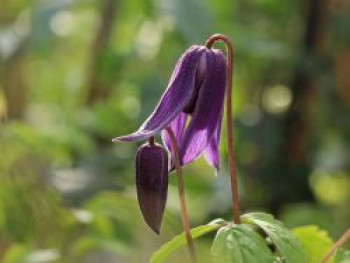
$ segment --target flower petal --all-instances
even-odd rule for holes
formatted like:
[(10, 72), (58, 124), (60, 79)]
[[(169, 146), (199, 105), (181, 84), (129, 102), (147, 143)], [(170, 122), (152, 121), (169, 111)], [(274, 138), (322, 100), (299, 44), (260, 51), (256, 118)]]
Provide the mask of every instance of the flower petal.
[(132, 134), (120, 137), (114, 138), (112, 142), (125, 141), (138, 141), (147, 139), (154, 135), (169, 124), (183, 109), (189, 102), (195, 89), (195, 74), (198, 62), (201, 57), (205, 52), (205, 48), (201, 46), (191, 46), (182, 56), (179, 60), (173, 73), (167, 89), (161, 98), (160, 101), (153, 112), (149, 117), (142, 125), (139, 130)]
[[(182, 139), (187, 118), (187, 114), (186, 114), (182, 112), (170, 123), (170, 125), (168, 126), (173, 132), (178, 146), (180, 143), (180, 142)], [(171, 153), (172, 157), (174, 153), (172, 147), (170, 137), (167, 131), (163, 129), (162, 133), (162, 137), (164, 144)]]
[(207, 146), (204, 151), (204, 155), (208, 163), (212, 166), (218, 171), (220, 168), (220, 160), (219, 147), (221, 128), (221, 121), (218, 126), (214, 135)]
[(184, 165), (199, 157), (212, 139), (216, 130), (217, 130), (222, 118), (226, 81), (226, 61), (222, 52), (218, 50), (212, 50), (206, 49), (207, 61), (207, 73), (202, 86), (199, 91), (199, 95), (193, 114), (193, 116), (185, 133), (179, 147), (181, 165)]

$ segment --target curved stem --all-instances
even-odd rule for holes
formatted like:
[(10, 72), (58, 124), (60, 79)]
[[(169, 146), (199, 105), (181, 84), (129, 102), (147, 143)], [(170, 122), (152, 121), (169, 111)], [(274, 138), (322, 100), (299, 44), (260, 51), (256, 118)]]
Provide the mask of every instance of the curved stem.
[(322, 260), (321, 263), (326, 263), (334, 253), (336, 250), (338, 248), (344, 244), (350, 237), (350, 227), (339, 239), (334, 245), (326, 254)]
[(220, 41), (224, 43), (226, 47), (227, 53), (227, 78), (226, 101), (227, 132), (228, 154), (228, 159), (230, 171), (231, 186), (232, 198), (232, 207), (233, 219), (234, 223), (239, 224), (240, 222), (240, 208), (238, 192), (238, 186), (236, 172), (236, 167), (234, 151), (233, 129), (232, 114), (232, 85), (233, 63), (233, 48), (232, 44), (226, 36), (219, 34), (217, 34), (210, 37), (206, 42), (206, 47), (210, 49), (214, 44), (216, 42)]
[(185, 197), (184, 186), (184, 184), (182, 174), (182, 169), (180, 163), (179, 154), (177, 145), (174, 133), (173, 132), (168, 126), (166, 129), (167, 133), (168, 132), (171, 142), (172, 148), (174, 152), (174, 163), (177, 175), (178, 183), (178, 189), (180, 205), (181, 210), (182, 222), (188, 247), (189, 252), (192, 262), (196, 263), (196, 255), (193, 240), (190, 231), (190, 226)]

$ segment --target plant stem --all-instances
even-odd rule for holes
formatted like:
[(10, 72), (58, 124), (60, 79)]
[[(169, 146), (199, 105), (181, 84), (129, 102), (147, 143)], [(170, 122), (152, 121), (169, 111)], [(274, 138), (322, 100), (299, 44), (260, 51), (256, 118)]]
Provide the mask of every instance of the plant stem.
[(87, 95), (87, 99), (86, 103), (90, 105), (94, 104), (98, 101), (102, 101), (108, 98), (109, 92), (111, 91), (110, 86), (114, 86), (111, 81), (107, 81), (107, 79), (112, 79), (110, 75), (106, 76), (107, 75), (102, 74), (102, 70), (100, 70), (101, 61), (105, 62), (104, 55), (108, 49), (108, 44), (113, 34), (113, 30), (116, 26), (115, 22), (118, 14), (118, 8), (122, 1), (114, 0), (104, 0), (102, 1), (98, 1), (101, 5), (101, 10), (99, 16), (101, 22), (97, 29), (97, 31), (92, 44), (91, 50), (89, 54), (91, 54), (89, 69), (86, 81)]
[(150, 146), (155, 146), (155, 137), (153, 136), (151, 137), (150, 137), (148, 141)]
[(226, 98), (227, 136), (228, 158), (230, 174), (231, 183), (232, 201), (232, 206), (233, 220), (235, 224), (240, 224), (240, 208), (238, 190), (238, 186), (236, 172), (236, 167), (234, 151), (233, 129), (232, 114), (232, 85), (233, 63), (233, 48), (232, 44), (229, 39), (225, 36), (220, 34), (216, 34), (208, 38), (206, 42), (206, 47), (210, 49), (214, 44), (216, 42), (220, 41), (224, 43), (226, 47), (227, 55), (227, 81)]
[(174, 154), (174, 163), (177, 175), (178, 185), (178, 191), (181, 211), (182, 221), (184, 231), (187, 242), (189, 252), (192, 262), (197, 262), (196, 257), (195, 249), (193, 241), (190, 230), (189, 216), (188, 215), (187, 209), (184, 189), (184, 185), (182, 173), (182, 168), (180, 164), (179, 153), (174, 133), (173, 132), (168, 126), (166, 129), (167, 133), (168, 132), (171, 142), (172, 147)]
[(321, 263), (326, 263), (330, 258), (336, 250), (338, 248), (344, 244), (350, 237), (350, 227), (339, 239), (333, 246), (326, 254), (322, 260)]

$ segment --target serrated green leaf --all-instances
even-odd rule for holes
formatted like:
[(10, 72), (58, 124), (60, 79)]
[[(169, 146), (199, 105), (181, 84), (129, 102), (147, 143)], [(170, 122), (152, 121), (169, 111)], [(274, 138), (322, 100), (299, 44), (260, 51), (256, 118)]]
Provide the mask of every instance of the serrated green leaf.
[(350, 263), (350, 250), (338, 249), (337, 250), (335, 254), (334, 261), (334, 263)]
[(307, 263), (307, 256), (302, 246), (296, 237), (279, 221), (273, 218), (271, 215), (263, 213), (251, 213), (241, 216), (243, 222), (252, 224), (257, 226), (263, 230), (268, 236), (276, 247), (281, 257), (288, 263)]
[(218, 232), (214, 240), (212, 248), (213, 263), (272, 263), (274, 260), (274, 256), (261, 236), (255, 232), (248, 225), (242, 224), (240, 225), (229, 225), (221, 228)]
[[(327, 252), (332, 246), (334, 243), (326, 231), (320, 229), (316, 226), (302, 226), (304, 227), (299, 227), (292, 229), (292, 233), (298, 238), (300, 242), (303, 246), (305, 251), (307, 254), (309, 263), (319, 263)], [(329, 263), (334, 262), (331, 260), (329, 260)]]
[[(186, 239), (184, 233), (183, 233), (179, 235), (178, 235), (171, 240), (165, 244), (152, 255), (150, 262), (153, 263), (159, 263), (164, 262), (165, 259), (172, 253), (182, 246), (186, 245)], [(219, 225), (212, 224), (210, 225), (204, 225), (191, 229), (191, 234), (193, 239), (195, 239), (199, 237), (215, 230), (219, 228)]]
[(218, 263), (231, 262), (235, 261), (237, 263), (244, 263), (243, 258), (239, 250), (238, 242), (237, 241), (235, 237), (234, 237), (230, 227), (228, 226), (227, 226), (222, 228), (218, 231), (213, 243), (212, 250), (213, 263)]
[(207, 225), (224, 225), (230, 223), (221, 218), (216, 218), (218, 219), (215, 219), (208, 223)]

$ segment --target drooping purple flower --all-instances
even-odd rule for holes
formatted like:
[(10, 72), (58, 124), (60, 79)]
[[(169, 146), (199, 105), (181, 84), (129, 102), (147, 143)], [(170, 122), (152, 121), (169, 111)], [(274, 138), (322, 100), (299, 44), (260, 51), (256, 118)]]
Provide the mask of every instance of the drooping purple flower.
[[(209, 49), (203, 46), (193, 45), (182, 56), (179, 60), (172, 75), (167, 88), (153, 112), (137, 131), (131, 134), (120, 137), (114, 138), (113, 142), (125, 141), (123, 142), (143, 141), (148, 139), (168, 127), (173, 131), (179, 150), (179, 156), (181, 165), (188, 164), (197, 158), (203, 153), (208, 163), (218, 169), (220, 165), (220, 160), (218, 148), (223, 111), (226, 80), (226, 60), (224, 54), (219, 50), (213, 49)], [(173, 150), (171, 146), (170, 139), (166, 131), (162, 131), (162, 137), (165, 145), (173, 156)]]
[(136, 154), (135, 171), (136, 169), (136, 181), (137, 195), (140, 209), (145, 220), (152, 230), (158, 234), (159, 234), (162, 219), (167, 197), (168, 183), (168, 155), (166, 150), (161, 145), (152, 143), (141, 145)]

